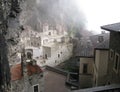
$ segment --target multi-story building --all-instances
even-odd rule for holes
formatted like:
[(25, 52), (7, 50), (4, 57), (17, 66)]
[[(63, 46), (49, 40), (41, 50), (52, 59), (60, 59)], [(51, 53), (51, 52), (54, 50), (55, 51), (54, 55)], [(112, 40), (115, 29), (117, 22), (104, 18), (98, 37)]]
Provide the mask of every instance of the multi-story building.
[(30, 46), (33, 47), (40, 47), (41, 45), (41, 40), (40, 33), (32, 30), (31, 28), (27, 26), (25, 29), (26, 30), (22, 32), (20, 37), (20, 41), (21, 45), (24, 45), (26, 47)]
[(108, 63), (109, 49), (109, 40), (105, 40), (107, 41), (104, 41), (97, 46), (96, 47), (94, 50), (94, 64), (93, 62), (94, 69), (93, 82), (93, 86), (101, 86), (106, 85), (108, 73), (107, 74), (108, 67)]
[(11, 67), (11, 91), (14, 92), (44, 92), (44, 77), (42, 69), (36, 64), (36, 60), (33, 59), (32, 56), (33, 58), (32, 54), (27, 52), (28, 53), (22, 53), (21, 62), (20, 64), (17, 64)]
[(110, 46), (109, 44), (110, 48), (109, 54), (108, 67), (108, 78), (107, 83), (109, 84), (113, 84), (120, 83), (120, 23), (114, 23), (116, 24), (111, 24), (100, 27), (105, 30), (110, 31)]
[[(107, 72), (108, 60), (109, 44), (109, 36), (108, 32), (107, 34), (105, 33), (103, 33), (99, 35), (94, 35), (90, 37), (90, 38), (86, 44), (84, 43), (83, 45), (83, 42), (81, 48), (79, 52), (80, 56), (79, 55), (80, 59), (79, 74), (80, 88), (86, 88), (96, 86), (105, 85), (105, 84), (107, 80)], [(103, 68), (104, 67), (106, 68)]]
[(92, 87), (93, 79), (93, 63), (94, 61), (93, 56), (83, 56), (85, 57), (80, 57), (80, 63), (79, 76), (79, 80), (80, 88), (85, 88)]
[[(49, 24), (44, 24), (43, 27), (43, 31), (41, 32), (34, 32), (30, 27), (26, 27), (24, 32), (22, 33), (21, 38), (21, 43), (25, 49), (32, 49), (33, 51), (33, 57), (36, 61), (37, 59), (37, 64), (41, 66), (49, 65), (51, 66), (55, 66), (64, 61), (68, 59), (72, 56), (72, 50), (73, 46), (71, 42), (71, 38), (67, 35), (67, 33), (64, 28), (61, 27), (63, 26), (58, 25), (55, 27), (47, 25)], [(36, 54), (37, 52), (37, 56)]]

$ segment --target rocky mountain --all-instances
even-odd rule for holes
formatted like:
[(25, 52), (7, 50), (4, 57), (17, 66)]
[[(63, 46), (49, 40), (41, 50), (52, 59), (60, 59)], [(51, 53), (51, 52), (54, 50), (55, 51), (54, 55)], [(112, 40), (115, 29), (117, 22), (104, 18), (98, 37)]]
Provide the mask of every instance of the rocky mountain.
[[(18, 47), (21, 47), (21, 44), (19, 44), (20, 39), (20, 35), (23, 30), (24, 32), (24, 27), (26, 26), (30, 26), (33, 30), (41, 32), (42, 30), (42, 26), (44, 23), (48, 23), (49, 25), (54, 26), (57, 24), (64, 26), (71, 36), (72, 33), (75, 37), (77, 33), (78, 38), (79, 37), (82, 31), (80, 31), (85, 29), (85, 21), (86, 21), (83, 13), (78, 11), (74, 3), (73, 4), (74, 0), (0, 0), (0, 80), (1, 78), (0, 85), (0, 92), (5, 92), (9, 91), (10, 85), (10, 70), (9, 65), (10, 67), (10, 62), (15, 60), (14, 57), (17, 51), (18, 51)], [(22, 48), (19, 48), (19, 52), (20, 50)]]

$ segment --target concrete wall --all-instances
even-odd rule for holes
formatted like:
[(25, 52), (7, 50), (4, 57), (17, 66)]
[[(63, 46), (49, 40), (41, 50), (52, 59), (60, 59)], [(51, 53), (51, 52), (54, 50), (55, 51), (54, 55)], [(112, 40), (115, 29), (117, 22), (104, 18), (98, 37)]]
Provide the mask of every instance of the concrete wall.
[(108, 62), (108, 55), (109, 51), (107, 50), (96, 50), (95, 53), (96, 51), (95, 58), (95, 64), (97, 68), (99, 76), (103, 76), (107, 74)]
[(113, 59), (114, 60), (110, 59), (110, 55), (109, 58), (108, 72), (109, 75), (108, 82), (112, 84), (113, 83), (120, 83), (120, 58), (119, 61), (119, 67), (118, 72), (117, 74), (114, 70), (114, 64), (115, 60), (114, 62), (115, 58), (115, 53), (118, 53), (119, 55), (119, 59), (120, 57), (120, 39), (119, 41), (120, 37), (120, 33), (118, 32), (111, 32), (110, 35), (110, 49), (112, 49), (114, 54)]
[(81, 57), (80, 60), (80, 66), (79, 73), (82, 74), (83, 72), (83, 64), (88, 64), (88, 71), (87, 69), (88, 73), (86, 74), (93, 74), (93, 65), (94, 59), (93, 58), (85, 57)]
[[(92, 77), (93, 73), (93, 66), (94, 58), (85, 57), (81, 57), (80, 60), (80, 64), (79, 75), (80, 73), (79, 78), (80, 88), (85, 88), (92, 87), (93, 81), (93, 75)], [(83, 72), (83, 64), (88, 64), (88, 67), (87, 72), (85, 75)]]
[(95, 62), (94, 66), (95, 64), (94, 69), (94, 76), (93, 80), (94, 78), (94, 83), (96, 81), (95, 85), (98, 86), (105, 85), (107, 80), (108, 68), (108, 60), (109, 50), (95, 50)]
[(92, 87), (93, 80), (93, 76), (91, 75), (86, 75), (83, 74), (79, 75), (79, 81), (81, 90), (83, 88), (87, 88)]

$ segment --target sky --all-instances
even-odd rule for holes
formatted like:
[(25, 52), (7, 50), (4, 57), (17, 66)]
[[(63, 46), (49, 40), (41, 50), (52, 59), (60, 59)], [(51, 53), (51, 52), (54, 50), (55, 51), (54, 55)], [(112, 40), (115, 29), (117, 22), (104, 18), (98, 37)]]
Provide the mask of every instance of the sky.
[(77, 6), (80, 11), (82, 10), (86, 18), (87, 22), (86, 25), (87, 23), (87, 29), (91, 30), (96, 33), (100, 33), (101, 29), (100, 30), (100, 26), (108, 24), (117, 23), (115, 22), (120, 22), (120, 0), (75, 0), (75, 2)]

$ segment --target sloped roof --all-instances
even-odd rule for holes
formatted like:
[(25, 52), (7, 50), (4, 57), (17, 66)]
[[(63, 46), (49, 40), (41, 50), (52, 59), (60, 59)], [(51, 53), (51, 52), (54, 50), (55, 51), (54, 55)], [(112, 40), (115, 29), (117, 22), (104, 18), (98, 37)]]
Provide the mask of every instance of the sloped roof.
[[(92, 45), (90, 43), (86, 43), (88, 42), (84, 40), (82, 41), (81, 42), (77, 44), (75, 55), (75, 56), (84, 57), (93, 57), (93, 53), (94, 49)], [(85, 43), (80, 43), (83, 42)]]
[(81, 48), (82, 49), (78, 52), (80, 53), (75, 56), (86, 57), (93, 57), (93, 48), (91, 47), (86, 47), (88, 46)]
[(104, 41), (103, 42), (98, 44), (95, 48), (96, 49), (109, 49), (109, 39), (108, 39)]
[(90, 36), (90, 39), (94, 48), (100, 44), (99, 42), (98, 44), (98, 38), (99, 36), (103, 36), (104, 40), (105, 41), (109, 39), (109, 33), (103, 33), (105, 34), (101, 34)]
[(120, 32), (120, 22), (118, 23), (110, 24), (102, 26), (100, 27), (105, 30), (110, 31)]
[[(22, 77), (22, 68), (21, 64), (18, 64), (11, 67), (11, 79), (12, 81), (17, 80), (18, 80), (22, 79), (23, 75)], [(27, 65), (27, 72), (28, 76), (30, 76), (34, 74), (41, 73), (42, 72), (41, 68), (37, 65), (33, 65), (29, 63)]]

